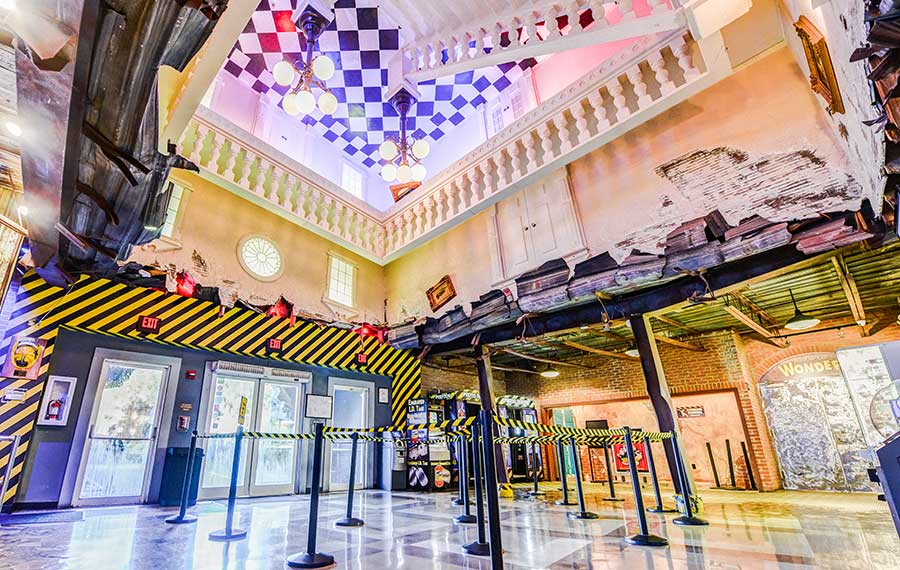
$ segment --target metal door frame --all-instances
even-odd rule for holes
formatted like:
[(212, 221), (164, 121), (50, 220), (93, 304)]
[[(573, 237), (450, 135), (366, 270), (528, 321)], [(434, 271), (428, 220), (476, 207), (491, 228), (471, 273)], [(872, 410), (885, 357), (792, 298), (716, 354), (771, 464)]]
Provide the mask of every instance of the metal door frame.
[[(330, 376), (328, 380), (328, 396), (334, 397), (335, 387), (344, 387), (354, 389), (363, 389), (367, 391), (368, 398), (366, 426), (352, 426), (356, 427), (374, 427), (376, 386), (375, 382), (344, 378), (337, 376)], [(371, 488), (374, 484), (374, 453), (365, 447), (365, 463), (358, 463), (357, 469), (363, 473), (362, 488)], [(332, 444), (329, 440), (324, 451), (323, 482), (323, 490), (327, 492), (332, 491), (330, 478), (331, 470)], [(359, 441), (359, 450), (363, 450), (367, 442)], [(326, 425), (333, 425), (333, 413), (331, 418)]]

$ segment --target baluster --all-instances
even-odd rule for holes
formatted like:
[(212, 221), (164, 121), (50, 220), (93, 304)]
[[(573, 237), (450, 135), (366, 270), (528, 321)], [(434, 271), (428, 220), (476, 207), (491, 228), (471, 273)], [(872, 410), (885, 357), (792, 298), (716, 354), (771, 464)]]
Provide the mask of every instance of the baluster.
[(286, 172), (284, 180), (283, 195), (281, 206), (288, 211), (293, 211), (293, 207), (295, 199), (296, 189), (298, 178), (288, 172)]
[(547, 34), (544, 41), (552, 40), (562, 36), (559, 27), (555, 5), (551, 5), (545, 9), (544, 20), (547, 30)]
[(411, 242), (415, 237), (415, 229), (414, 219), (415, 215), (412, 208), (407, 208), (404, 212), (403, 218), (405, 222), (402, 227), (403, 233), (400, 245), (401, 247)]
[(437, 206), (437, 200), (434, 194), (431, 194), (426, 201), (426, 230), (429, 231), (435, 227), (436, 212)]
[(235, 182), (237, 175), (235, 171), (236, 163), (239, 150), (235, 141), (229, 139), (227, 154), (225, 160), (224, 168), (222, 176), (230, 182)]
[(551, 136), (551, 132), (547, 121), (543, 121), (539, 127), (538, 133), (541, 141), (542, 155), (541, 159), (542, 165), (547, 163), (553, 158), (553, 140)]
[(450, 182), (448, 196), (448, 218), (455, 216), (460, 212), (463, 205), (463, 200), (462, 191), (457, 179)]
[(485, 36), (485, 32), (482, 28), (478, 28), (475, 33), (475, 48), (471, 55), (472, 59), (478, 58), (484, 55)]
[(536, 25), (537, 21), (537, 16), (533, 10), (529, 10), (525, 17), (523, 28), (523, 35), (526, 45), (534, 45), (540, 42), (540, 40), (537, 35)]
[(479, 203), (485, 198), (484, 189), (484, 175), (479, 164), (474, 169), (471, 181), (471, 190), (473, 195), (474, 205)]
[(529, 171), (537, 166), (536, 156), (537, 154), (535, 141), (531, 131), (530, 130), (522, 136), (524, 136), (523, 142), (526, 152), (526, 160), (521, 172), (523, 176)]
[(586, 110), (581, 99), (578, 99), (570, 109), (571, 112), (575, 120), (576, 139), (579, 145), (584, 143), (589, 138), (589, 134), (587, 125)]
[(254, 164), (257, 159), (256, 155), (246, 147), (243, 150), (244, 155), (242, 161), (241, 172), (237, 183), (241, 188), (250, 189), (250, 180), (253, 170)]
[(568, 20), (569, 34), (575, 33), (583, 31), (583, 28), (580, 23), (578, 0), (570, 0), (566, 6), (566, 15)]
[(519, 21), (517, 17), (513, 17), (508, 24), (507, 28), (507, 32), (509, 43), (506, 49), (512, 49), (518, 47), (522, 45), (520, 41), (518, 32), (519, 26)]
[(190, 161), (200, 166), (202, 155), (206, 140), (207, 135), (211, 132), (209, 128), (200, 123), (197, 123), (196, 134), (189, 158)]
[(423, 235), (425, 231), (425, 207), (422, 201), (420, 201), (414, 205), (414, 220), (415, 218), (414, 229), (415, 237), (419, 237)]
[(597, 120), (597, 134), (601, 133), (611, 126), (607, 113), (602, 94), (599, 90), (592, 90), (588, 96), (588, 100), (594, 112), (594, 114)]
[(316, 225), (321, 227), (322, 223), (321, 203), (322, 199), (321, 193), (319, 191), (315, 186), (310, 186), (310, 208), (309, 221)]
[(218, 132), (212, 131), (211, 147), (207, 169), (214, 174), (220, 175), (220, 160), (222, 157), (222, 150), (226, 141), (225, 136)]
[(451, 198), (452, 184), (445, 184), (440, 188), (436, 214), (437, 223), (442, 223), (448, 219), (452, 215), (450, 202)]
[[(500, 148), (497, 153), (494, 161), (497, 166), (497, 176), (499, 183), (508, 184), (511, 180), (511, 172), (513, 167), (512, 162), (512, 158), (508, 151), (509, 149)], [(504, 150), (506, 150), (510, 160), (507, 160), (504, 154)]]
[(617, 5), (618, 4), (620, 13), (623, 21), (628, 20), (634, 19), (636, 16), (634, 12), (632, 0), (616, 0)]
[(468, 174), (464, 173), (458, 178), (456, 180), (454, 184), (459, 190), (458, 196), (459, 200), (459, 206), (456, 211), (464, 211), (472, 205), (472, 195), (467, 185), (468, 178)]
[[(502, 148), (501, 151), (488, 159), (488, 167), (484, 170), (485, 180), (486, 196), (494, 195), (499, 189), (498, 184), (499, 176), (502, 168)], [(501, 162), (497, 163), (499, 159)]]
[(616, 113), (616, 123), (620, 122), (631, 115), (631, 110), (627, 105), (624, 93), (624, 86), (618, 76), (611, 81), (610, 91), (613, 96), (613, 103)]
[(513, 180), (518, 175), (524, 176), (524, 171), (521, 164), (521, 152), (517, 141), (513, 141), (507, 148), (507, 152), (510, 157), (509, 167), (506, 172), (507, 172), (506, 180), (507, 184), (511, 184)]
[(684, 37), (680, 37), (676, 42), (676, 47), (673, 51), (677, 58), (679, 67), (683, 71), (685, 82), (689, 82), (699, 75), (699, 70), (694, 66), (691, 45), (685, 41)]
[(609, 24), (606, 18), (605, 0), (590, 0), (589, 4), (594, 22), (594, 29), (597, 29), (609, 26)]
[(636, 65), (626, 71), (626, 75), (633, 87), (637, 98), (637, 103), (638, 109), (641, 109), (653, 102), (649, 95), (647, 85), (643, 78), (642, 71), (638, 65)]
[(655, 78), (659, 86), (661, 95), (664, 96), (674, 91), (675, 87), (666, 68), (666, 61), (661, 51), (654, 51), (650, 57), (649, 61), (650, 67), (654, 72)]
[(563, 111), (561, 111), (554, 117), (553, 122), (558, 132), (558, 137), (560, 142), (559, 149), (559, 155), (563, 154), (567, 152), (572, 148), (568, 122)]
[(501, 49), (501, 39), (502, 29), (499, 23), (492, 27), (491, 34), (490, 33), (491, 45), (491, 52)]

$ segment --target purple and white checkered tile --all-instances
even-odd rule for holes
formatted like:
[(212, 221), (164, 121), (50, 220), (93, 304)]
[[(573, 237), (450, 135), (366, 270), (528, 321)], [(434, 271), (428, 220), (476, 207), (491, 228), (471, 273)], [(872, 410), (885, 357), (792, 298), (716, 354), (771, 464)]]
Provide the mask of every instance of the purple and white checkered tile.
[[(332, 116), (323, 116), (318, 110), (298, 120), (313, 126), (313, 130), (364, 166), (380, 170), (378, 147), (385, 139), (397, 137), (400, 129), (399, 117), (390, 104), (383, 100), (383, 90), (387, 83), (387, 64), (399, 50), (399, 30), (379, 15), (376, 0), (338, 0), (335, 5), (335, 18), (318, 40), (317, 50), (334, 61), (337, 73), (326, 83), (338, 100), (338, 108)], [(306, 48), (305, 39), (291, 19), (298, 0), (262, 0), (238, 39), (223, 68), (242, 82), (272, 100), (280, 100), (289, 89), (276, 83), (272, 74), (273, 66), (283, 59), (298, 61)], [(418, 85), (421, 97), (408, 118), (407, 129), (416, 137), (437, 141), (475, 112), (479, 106), (493, 99), (522, 76), (523, 71), (534, 64), (534, 59), (467, 72), (423, 82)]]

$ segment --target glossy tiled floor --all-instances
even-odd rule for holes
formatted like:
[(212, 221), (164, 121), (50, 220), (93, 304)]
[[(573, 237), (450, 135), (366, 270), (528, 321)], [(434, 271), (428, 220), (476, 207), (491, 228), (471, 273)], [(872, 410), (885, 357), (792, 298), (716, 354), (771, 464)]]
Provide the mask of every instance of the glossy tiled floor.
[[(649, 515), (651, 531), (670, 538), (671, 547), (652, 549), (628, 546), (621, 539), (637, 527), (631, 500), (615, 504), (602, 501), (602, 489), (591, 486), (588, 495), (589, 508), (602, 516), (598, 521), (569, 521), (563, 507), (525, 497), (501, 501), (503, 537), (507, 569), (613, 569), (630, 570), (713, 569), (717, 570), (900, 569), (900, 542), (885, 506), (870, 495), (798, 493), (703, 492), (710, 527), (688, 529), (671, 524), (672, 515)], [(0, 568), (22, 570), (43, 568), (100, 570), (135, 569), (283, 569), (286, 555), (305, 549), (308, 499), (304, 497), (239, 501), (237, 517), (240, 527), (249, 531), (247, 539), (233, 544), (210, 543), (206, 535), (224, 524), (224, 503), (205, 503), (191, 510), (200, 516), (198, 525), (164, 525), (162, 521), (175, 510), (153, 507), (86, 508), (83, 522), (0, 527)], [(475, 525), (456, 525), (451, 520), (461, 509), (450, 504), (450, 496), (370, 491), (359, 495), (357, 514), (367, 521), (363, 528), (337, 529), (330, 523), (343, 515), (344, 495), (324, 496), (320, 513), (319, 550), (334, 555), (339, 568), (377, 569), (488, 569), (490, 561), (461, 554), (460, 545), (476, 539)]]

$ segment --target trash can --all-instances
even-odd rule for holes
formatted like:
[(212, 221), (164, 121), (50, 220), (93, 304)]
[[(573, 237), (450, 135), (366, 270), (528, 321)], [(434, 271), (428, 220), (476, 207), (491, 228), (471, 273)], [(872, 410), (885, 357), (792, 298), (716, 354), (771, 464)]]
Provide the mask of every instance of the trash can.
[[(159, 498), (159, 505), (164, 506), (176, 506), (180, 504), (184, 475), (187, 464), (189, 448), (185, 447), (167, 447)], [(188, 506), (196, 504), (204, 450), (198, 447), (195, 452), (190, 481), (190, 489), (188, 500)]]

